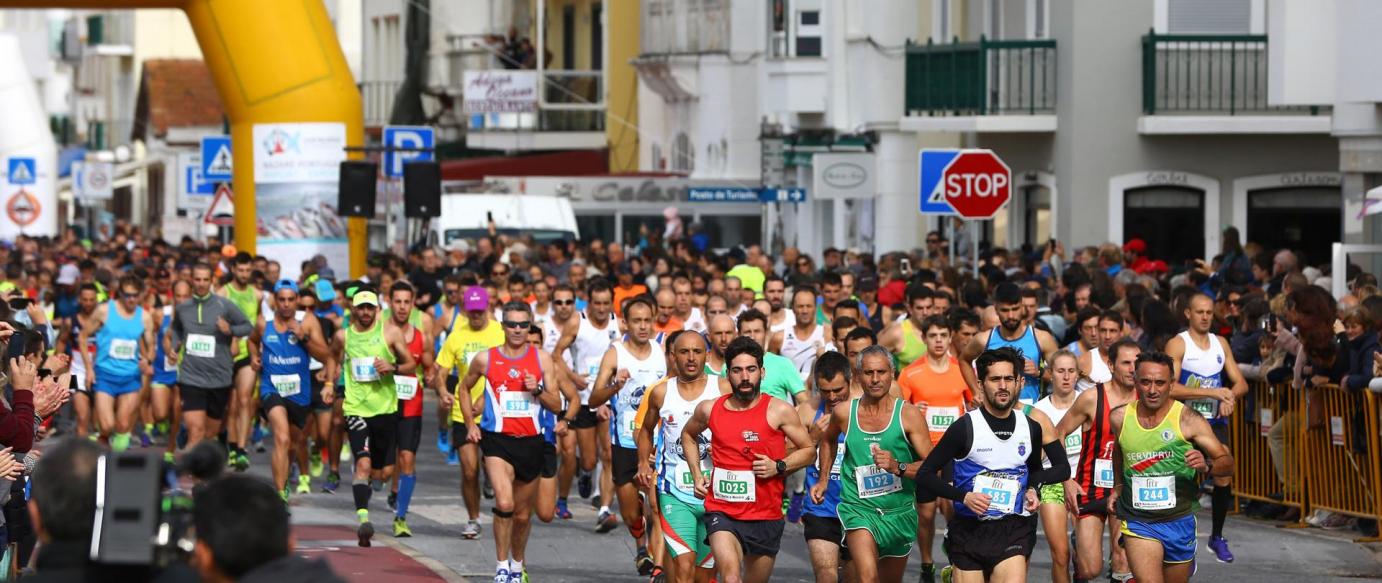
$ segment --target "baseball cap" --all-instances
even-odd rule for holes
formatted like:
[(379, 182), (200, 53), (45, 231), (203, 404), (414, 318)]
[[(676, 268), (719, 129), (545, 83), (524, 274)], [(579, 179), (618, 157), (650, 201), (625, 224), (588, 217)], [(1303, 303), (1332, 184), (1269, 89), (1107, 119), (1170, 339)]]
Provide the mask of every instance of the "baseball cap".
[(355, 294), (352, 299), (352, 305), (355, 306), (369, 305), (377, 307), (379, 306), (377, 295), (371, 291), (360, 291)]
[(79, 268), (73, 264), (64, 264), (60, 269), (56, 282), (59, 285), (73, 285), (78, 281), (80, 274)]
[(319, 279), (314, 283), (316, 297), (318, 301), (329, 302), (336, 300), (336, 294), (335, 289), (330, 281), (323, 279)]
[(335, 280), (336, 277), (334, 271), (331, 267), (327, 266), (319, 269), (317, 273), (322, 279), (329, 280)]
[(489, 297), (487, 292), (483, 287), (475, 286), (470, 286), (464, 292), (463, 309), (467, 311), (479, 311), (488, 309), (489, 305)]
[(1145, 253), (1147, 249), (1146, 243), (1141, 238), (1135, 238), (1128, 241), (1123, 247), (1123, 252), (1140, 253), (1138, 254)]
[(281, 279), (273, 286), (273, 293), (276, 293), (284, 289), (288, 289), (296, 293), (300, 292), (296, 282), (290, 279)]

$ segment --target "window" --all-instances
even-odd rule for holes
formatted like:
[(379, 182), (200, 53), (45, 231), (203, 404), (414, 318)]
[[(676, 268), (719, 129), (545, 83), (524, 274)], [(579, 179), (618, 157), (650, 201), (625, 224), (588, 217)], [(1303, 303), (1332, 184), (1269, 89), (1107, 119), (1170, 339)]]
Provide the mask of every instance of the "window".
[(562, 12), (562, 68), (566, 70), (573, 70), (576, 68), (575, 63), (575, 41), (576, 34), (575, 30), (576, 22), (574, 6), (568, 5), (563, 7)]
[(800, 57), (818, 57), (822, 55), (822, 47), (820, 15), (819, 10), (802, 10), (797, 13), (797, 28), (795, 38), (795, 48), (794, 55)]
[(690, 139), (686, 133), (682, 132), (677, 135), (673, 143), (672, 151), (671, 170), (681, 172), (691, 172), (695, 166), (695, 151)]
[(604, 27), (602, 7), (602, 3), (594, 3), (591, 8), (591, 20), (592, 24), (591, 45), (591, 70), (603, 70), (603, 57)]
[(1201, 257), (1205, 250), (1204, 227), (1204, 192), (1198, 189), (1177, 187), (1154, 186), (1126, 190), (1124, 196), (1124, 240), (1139, 238), (1148, 244), (1147, 256), (1164, 260), (1171, 264), (1178, 264), (1186, 260)]
[[(1246, 34), (1261, 31), (1260, 23), (1255, 22), (1253, 5), (1256, 0), (1161, 0), (1165, 5), (1165, 24), (1163, 32), (1190, 34)], [(1259, 6), (1258, 21), (1262, 11)]]

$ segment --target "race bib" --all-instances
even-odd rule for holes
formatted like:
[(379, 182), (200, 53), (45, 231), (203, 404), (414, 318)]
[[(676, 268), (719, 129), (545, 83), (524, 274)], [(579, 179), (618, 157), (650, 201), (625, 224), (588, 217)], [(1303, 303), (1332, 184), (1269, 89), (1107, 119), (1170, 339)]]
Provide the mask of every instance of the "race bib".
[(214, 336), (201, 334), (190, 334), (187, 339), (186, 345), (186, 354), (196, 357), (203, 358), (214, 358), (215, 354), (216, 342)]
[(902, 487), (901, 482), (896, 475), (887, 472), (875, 465), (858, 466), (855, 470), (856, 485), (861, 499), (867, 499), (901, 491)]
[(138, 353), (138, 341), (127, 339), (111, 339), (109, 347), (108, 354), (110, 358), (118, 360), (136, 360)]
[(301, 378), (297, 375), (270, 375), (270, 382), (281, 397), (291, 397), (299, 394), (301, 389)]
[(1174, 508), (1176, 504), (1176, 496), (1174, 488), (1175, 476), (1133, 476), (1132, 480), (1133, 498), (1133, 508), (1139, 510), (1168, 510)]
[(974, 479), (973, 491), (990, 497), (990, 512), (996, 512), (1002, 514), (1016, 514), (1017, 504), (1020, 497), (1021, 484), (1017, 479), (987, 474), (981, 474)]
[[(695, 482), (689, 463), (685, 460), (679, 460), (674, 467), (675, 483), (676, 488), (687, 494), (693, 494)], [(709, 475), (710, 472), (707, 464), (703, 463), (700, 469), (703, 475)]]
[(1216, 399), (1194, 399), (1186, 402), (1191, 408), (1202, 415), (1206, 419), (1213, 419), (1217, 417), (1219, 408), (1220, 401)]
[(1114, 485), (1114, 473), (1112, 460), (1105, 458), (1099, 458), (1095, 460), (1093, 486), (1100, 488), (1112, 488)]
[(522, 418), (531, 417), (536, 406), (535, 401), (532, 394), (526, 391), (501, 391), (499, 394), (500, 416), (506, 418)]
[(1064, 443), (1065, 449), (1068, 456), (1078, 455), (1082, 447), (1082, 433), (1078, 431), (1073, 432), (1065, 438)]
[(378, 381), (380, 377), (375, 365), (375, 358), (371, 357), (359, 357), (350, 359), (350, 367), (352, 379), (357, 382), (371, 382)]
[(956, 407), (939, 407), (931, 406), (927, 408), (927, 418), (928, 428), (932, 431), (939, 432), (943, 432), (959, 418), (960, 414), (960, 408)]
[(416, 376), (395, 375), (394, 378), (396, 389), (397, 398), (401, 400), (411, 400), (418, 394), (418, 380)]
[(735, 471), (716, 468), (712, 475), (712, 488), (715, 498), (723, 502), (740, 503), (752, 503), (756, 501), (756, 489), (755, 476), (749, 470)]
[(843, 463), (845, 450), (843, 444), (837, 445), (837, 450), (830, 474), (830, 480), (839, 480), (841, 469)]

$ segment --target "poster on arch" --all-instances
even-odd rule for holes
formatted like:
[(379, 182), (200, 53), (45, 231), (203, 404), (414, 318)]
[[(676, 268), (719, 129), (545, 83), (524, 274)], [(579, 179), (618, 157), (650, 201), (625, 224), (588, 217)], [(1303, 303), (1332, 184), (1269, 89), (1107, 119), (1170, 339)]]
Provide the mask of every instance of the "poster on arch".
[(255, 200), (257, 215), (257, 246), (260, 254), (280, 262), (283, 277), (296, 279), (301, 273), (301, 263), (322, 254), (337, 273), (348, 273), (349, 251), (345, 219), (337, 214), (340, 163), (346, 159), (346, 128), (344, 123), (273, 123), (253, 126)]

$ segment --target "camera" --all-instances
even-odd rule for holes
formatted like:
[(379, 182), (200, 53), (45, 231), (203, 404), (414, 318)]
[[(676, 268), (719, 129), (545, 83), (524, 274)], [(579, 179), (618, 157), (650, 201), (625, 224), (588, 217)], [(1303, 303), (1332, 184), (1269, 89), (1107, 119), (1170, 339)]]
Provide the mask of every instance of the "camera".
[(173, 564), (187, 562), (194, 545), (191, 483), (213, 479), (224, 465), (224, 455), (215, 444), (205, 442), (187, 452), (178, 466), (167, 462), (157, 452), (110, 452), (98, 457), (96, 471), (96, 512), (89, 555), (93, 562), (106, 565), (145, 566), (161, 569)]

